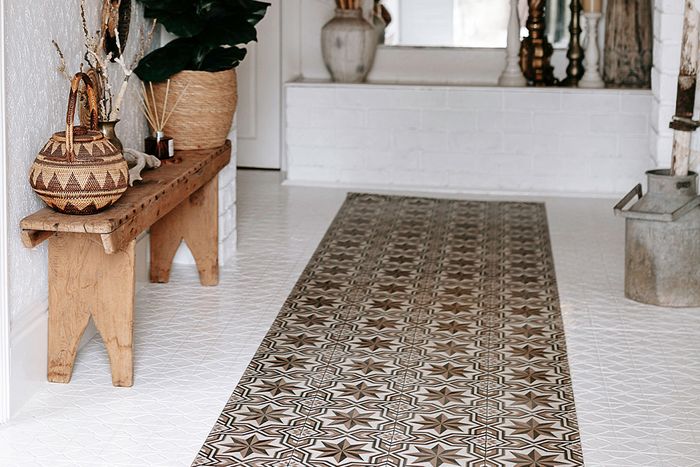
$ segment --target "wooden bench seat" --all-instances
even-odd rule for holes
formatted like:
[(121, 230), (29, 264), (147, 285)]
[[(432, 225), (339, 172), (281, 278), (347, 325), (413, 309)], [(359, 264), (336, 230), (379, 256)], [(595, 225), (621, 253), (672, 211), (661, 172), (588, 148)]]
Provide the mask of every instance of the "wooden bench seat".
[(79, 342), (91, 316), (108, 350), (114, 386), (131, 386), (133, 382), (133, 330), (135, 275), (135, 242), (141, 233), (150, 228), (150, 281), (163, 283), (168, 281), (173, 258), (183, 239), (194, 255), (202, 285), (218, 285), (218, 174), (230, 161), (232, 145), (228, 141), (225, 146), (212, 150), (178, 151), (173, 159), (157, 169), (143, 172), (143, 181), (130, 188), (114, 206), (100, 213), (87, 216), (64, 215), (46, 207), (23, 219), (20, 224), (24, 244), (31, 249), (48, 239), (49, 317), (48, 350), (48, 380), (65, 383), (70, 381)]

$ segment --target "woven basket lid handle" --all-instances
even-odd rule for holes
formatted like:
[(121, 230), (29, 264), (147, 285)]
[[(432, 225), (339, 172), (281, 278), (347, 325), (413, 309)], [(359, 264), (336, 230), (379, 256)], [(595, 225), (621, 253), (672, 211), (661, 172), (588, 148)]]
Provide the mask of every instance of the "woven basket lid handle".
[(74, 162), (75, 159), (73, 137), (74, 139), (74, 129), (73, 125), (74, 121), (79, 88), (81, 80), (85, 83), (90, 113), (90, 130), (97, 130), (98, 118), (98, 108), (96, 92), (92, 81), (87, 74), (80, 72), (73, 77), (71, 83), (66, 120), (66, 136), (67, 154), (69, 162)]

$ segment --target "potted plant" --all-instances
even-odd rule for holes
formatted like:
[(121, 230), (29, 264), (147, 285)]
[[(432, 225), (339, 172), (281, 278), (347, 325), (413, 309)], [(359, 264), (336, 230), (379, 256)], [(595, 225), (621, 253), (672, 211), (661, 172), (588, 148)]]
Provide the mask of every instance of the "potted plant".
[(241, 46), (258, 39), (255, 25), (262, 20), (270, 4), (254, 0), (138, 0), (145, 6), (144, 15), (157, 21), (176, 38), (142, 58), (134, 71), (141, 80), (153, 83), (155, 103), (157, 107), (168, 108), (167, 100), (178, 103), (163, 130), (169, 136), (173, 138), (176, 149), (201, 149), (221, 146), (230, 132), (237, 101), (237, 85), (235, 69), (246, 55), (246, 49)]

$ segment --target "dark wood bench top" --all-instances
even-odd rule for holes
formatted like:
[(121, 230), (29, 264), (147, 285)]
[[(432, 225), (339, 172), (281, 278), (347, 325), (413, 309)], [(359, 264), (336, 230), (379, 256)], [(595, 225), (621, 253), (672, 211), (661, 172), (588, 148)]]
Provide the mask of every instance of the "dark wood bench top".
[(217, 175), (219, 171), (229, 163), (231, 155), (231, 144), (228, 140), (224, 146), (214, 149), (190, 151), (177, 151), (174, 160), (166, 162), (159, 168), (142, 172), (143, 180), (127, 190), (122, 198), (113, 206), (100, 213), (85, 216), (61, 214), (45, 207), (21, 220), (22, 238), (26, 247), (33, 248), (57, 232), (83, 233), (100, 235), (106, 253), (113, 253), (132, 240)]

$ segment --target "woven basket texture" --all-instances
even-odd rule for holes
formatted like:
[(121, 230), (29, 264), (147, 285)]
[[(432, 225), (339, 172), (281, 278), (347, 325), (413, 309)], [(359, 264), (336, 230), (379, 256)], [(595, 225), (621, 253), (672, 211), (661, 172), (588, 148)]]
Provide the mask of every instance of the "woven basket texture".
[(30, 176), (30, 183), (33, 189), (48, 206), (60, 212), (71, 214), (94, 214), (114, 204), (128, 188), (128, 166), (121, 153), (100, 133), (90, 131), (87, 136), (94, 136), (95, 140), (80, 142), (84, 139), (76, 136), (74, 146), (75, 162), (67, 163), (65, 137), (63, 132), (56, 135), (42, 148), (31, 169)]
[[(173, 138), (175, 150), (209, 149), (223, 146), (230, 132), (237, 103), (237, 81), (235, 69), (218, 72), (206, 72), (185, 70), (171, 77), (166, 114), (177, 103), (172, 114), (164, 128), (164, 133)], [(162, 111), (166, 94), (167, 82), (154, 83), (156, 107)], [(184, 90), (185, 96), (180, 97)]]

